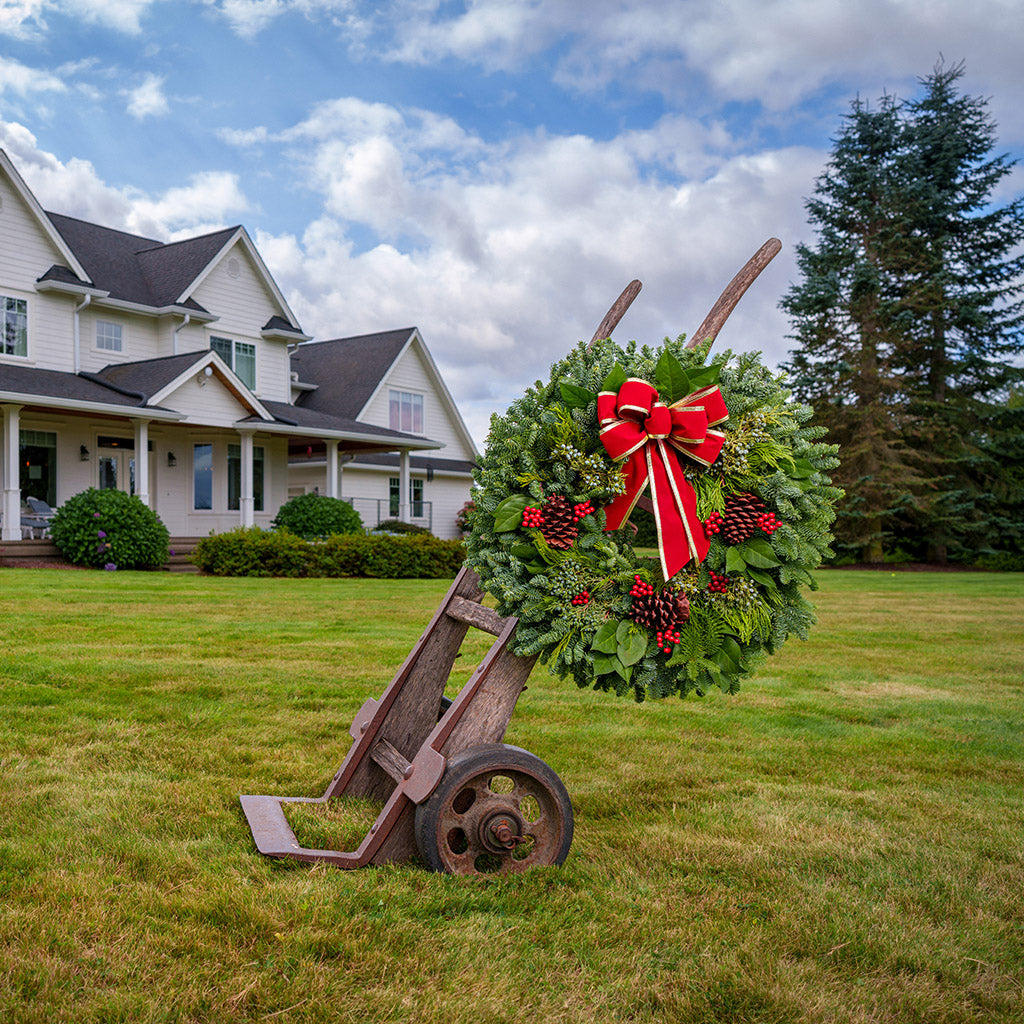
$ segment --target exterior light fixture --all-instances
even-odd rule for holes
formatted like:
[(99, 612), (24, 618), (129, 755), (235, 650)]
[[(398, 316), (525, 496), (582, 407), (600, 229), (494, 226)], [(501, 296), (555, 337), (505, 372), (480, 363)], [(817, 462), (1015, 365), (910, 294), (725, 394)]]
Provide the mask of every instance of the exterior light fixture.
[(176, 466), (176, 457), (172, 451), (168, 451), (167, 456), (167, 465), (172, 468)]
[(83, 443), (80, 447), (80, 461), (85, 462), (89, 461), (90, 455), (89, 450)]

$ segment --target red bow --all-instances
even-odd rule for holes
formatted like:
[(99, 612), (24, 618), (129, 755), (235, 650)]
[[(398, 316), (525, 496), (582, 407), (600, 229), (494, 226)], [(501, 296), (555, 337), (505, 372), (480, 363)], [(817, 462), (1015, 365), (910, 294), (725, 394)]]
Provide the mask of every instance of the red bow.
[(630, 377), (616, 392), (606, 391), (598, 394), (597, 405), (601, 441), (613, 461), (625, 460), (623, 470), (626, 488), (606, 509), (606, 530), (616, 529), (628, 518), (648, 482), (651, 488), (662, 568), (666, 581), (693, 557), (699, 563), (706, 556), (709, 544), (697, 515), (695, 493), (684, 476), (680, 453), (708, 468), (721, 450), (726, 435), (710, 428), (727, 420), (728, 412), (718, 386), (703, 387), (669, 406), (659, 399), (657, 390), (644, 380)]

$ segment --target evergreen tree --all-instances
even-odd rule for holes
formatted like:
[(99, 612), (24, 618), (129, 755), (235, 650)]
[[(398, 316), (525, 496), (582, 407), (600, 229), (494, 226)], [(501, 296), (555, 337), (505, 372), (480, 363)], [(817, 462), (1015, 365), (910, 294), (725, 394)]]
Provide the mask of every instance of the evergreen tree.
[(1007, 513), (993, 497), (993, 451), (1013, 446), (1012, 431), (1020, 418), (1004, 414), (1009, 386), (1021, 376), (1012, 359), (1022, 351), (1024, 256), (1015, 255), (1024, 239), (1024, 198), (996, 207), (991, 200), (995, 189), (1015, 165), (1004, 156), (991, 156), (996, 134), (984, 100), (958, 94), (963, 64), (947, 69), (941, 62), (923, 82), (923, 96), (906, 104), (885, 96), (875, 112), (856, 100), (835, 143), (832, 156), (807, 205), (810, 222), (819, 229), (816, 247), (798, 246), (797, 258), (802, 277), (780, 304), (791, 316), (797, 344), (788, 365), (798, 397), (810, 402), (842, 448), (843, 465), (835, 480), (848, 491), (836, 528), (839, 546), (869, 561), (881, 561), (886, 547), (898, 546), (916, 556), (944, 559), (948, 548), (959, 558), (990, 544), (993, 528), (1008, 529)]
[(1015, 165), (1003, 155), (992, 156), (996, 132), (984, 99), (960, 94), (957, 85), (964, 72), (963, 62), (947, 68), (940, 62), (922, 82), (924, 95), (906, 105), (907, 149), (905, 158), (911, 183), (916, 263), (910, 277), (912, 319), (902, 351), (908, 406), (914, 428), (909, 441), (930, 466), (929, 499), (925, 505), (920, 537), (926, 558), (944, 561), (949, 547), (960, 557), (985, 543), (991, 514), (1001, 520), (981, 482), (992, 474), (982, 470), (994, 436), (1015, 418), (1005, 415), (1007, 391), (1021, 375), (1014, 361), (1024, 342), (1024, 253), (1024, 196), (998, 208), (992, 204), (993, 193)]
[(835, 141), (831, 158), (806, 205), (810, 223), (818, 229), (817, 246), (798, 245), (795, 256), (803, 279), (780, 303), (792, 319), (797, 347), (787, 367), (796, 396), (815, 407), (816, 421), (830, 428), (829, 440), (840, 444), (842, 463), (833, 480), (848, 491), (835, 526), (837, 549), (880, 562), (886, 525), (921, 481), (912, 456), (903, 439), (902, 378), (898, 371), (899, 340), (907, 318), (905, 288), (898, 270), (905, 260), (910, 227), (905, 217), (907, 184), (902, 163), (903, 129), (900, 106), (887, 96), (875, 110), (857, 99)]

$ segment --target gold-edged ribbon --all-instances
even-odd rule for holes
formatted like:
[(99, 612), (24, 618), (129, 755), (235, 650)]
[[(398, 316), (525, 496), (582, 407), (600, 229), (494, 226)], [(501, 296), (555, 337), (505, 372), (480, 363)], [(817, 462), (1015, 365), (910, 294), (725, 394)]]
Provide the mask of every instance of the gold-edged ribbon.
[(597, 405), (601, 441), (612, 460), (621, 461), (626, 490), (605, 508), (608, 530), (618, 529), (630, 515), (646, 486), (650, 485), (662, 570), (667, 581), (692, 558), (699, 563), (707, 555), (709, 543), (696, 512), (696, 498), (692, 486), (685, 480), (681, 456), (708, 468), (719, 454), (726, 435), (713, 428), (728, 419), (728, 410), (717, 385), (696, 390), (671, 405), (661, 401), (655, 388), (643, 379), (629, 378), (616, 391), (605, 391), (598, 394)]

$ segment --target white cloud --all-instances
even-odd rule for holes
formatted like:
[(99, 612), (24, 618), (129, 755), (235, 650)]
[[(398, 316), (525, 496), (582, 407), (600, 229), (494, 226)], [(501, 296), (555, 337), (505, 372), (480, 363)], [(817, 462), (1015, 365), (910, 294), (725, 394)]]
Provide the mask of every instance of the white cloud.
[[(207, 4), (223, 16), (235, 33), (244, 39), (253, 39), (280, 17), (294, 12), (311, 19), (325, 16), (338, 25), (343, 15), (349, 14), (354, 6), (353, 0), (203, 0)], [(344, 24), (351, 24), (350, 20), (346, 19)]]
[(0, 5), (0, 33), (23, 39), (36, 38), (46, 33), (48, 26), (46, 16), (48, 12), (56, 12), (131, 35), (138, 35), (141, 30), (141, 20), (150, 6), (161, 0), (1, 0)]
[(139, 86), (125, 94), (128, 99), (127, 110), (130, 115), (138, 120), (142, 120), (148, 117), (165, 115), (169, 112), (170, 106), (163, 91), (164, 79), (150, 72)]
[[(275, 140), (287, 146), (301, 142), (307, 185), (322, 197), (323, 213), (299, 235), (258, 235), (259, 248), (307, 330), (322, 338), (418, 324), (477, 438), (482, 438), (490, 412), (502, 407), (578, 340), (588, 337), (620, 290), (635, 276), (646, 285), (618, 335), (658, 343), (664, 336), (694, 330), (732, 276), (767, 237), (779, 234), (787, 244), (786, 254), (759, 281), (723, 332), (722, 344), (740, 349), (763, 348), (775, 359), (785, 353), (785, 320), (775, 307), (792, 273), (792, 244), (805, 230), (802, 200), (822, 166), (824, 153), (798, 148), (742, 156), (722, 128), (701, 126), (677, 115), (608, 141), (539, 133), (489, 144), (455, 126), (440, 132), (423, 113), (343, 99), (323, 106)], [(377, 241), (360, 247), (367, 226)]]
[(102, 181), (90, 161), (72, 159), (63, 164), (54, 154), (41, 149), (35, 136), (24, 125), (0, 120), (0, 147), (6, 151), (44, 208), (110, 227), (162, 240), (192, 236), (227, 225), (250, 208), (234, 173), (212, 171), (192, 176), (187, 185), (169, 190), (157, 196), (148, 196), (136, 189), (114, 187)]
[(62, 79), (51, 73), (26, 66), (17, 61), (0, 56), (0, 94), (11, 92), (24, 96), (33, 93), (49, 91), (54, 92), (62, 92), (66, 90), (66, 86)]

